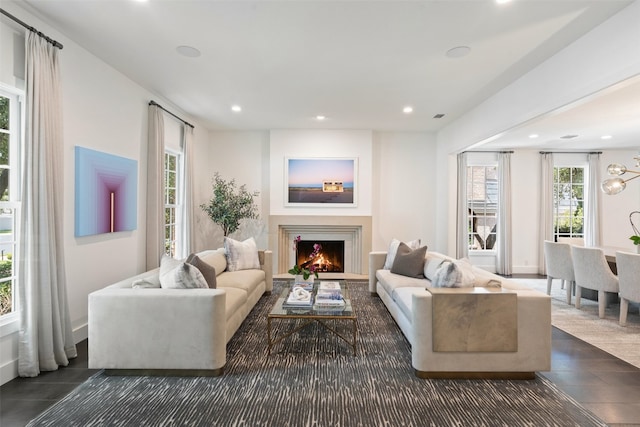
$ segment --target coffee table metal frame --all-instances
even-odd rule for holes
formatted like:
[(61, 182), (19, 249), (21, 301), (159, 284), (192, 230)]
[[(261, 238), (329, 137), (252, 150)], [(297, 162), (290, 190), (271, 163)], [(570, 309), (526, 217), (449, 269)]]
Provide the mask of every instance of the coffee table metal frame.
[[(345, 304), (344, 310), (340, 311), (335, 311), (328, 309), (320, 310), (316, 310), (312, 307), (283, 307), (283, 304), (287, 298), (291, 290), (292, 286), (288, 286), (283, 289), (282, 293), (267, 316), (268, 351), (270, 355), (273, 346), (294, 334), (313, 322), (317, 323), (350, 345), (353, 349), (353, 355), (355, 356), (357, 352), (357, 318), (356, 313), (352, 306), (345, 281), (340, 281)], [(292, 320), (305, 319), (307, 320), (282, 336), (273, 336), (272, 331), (272, 319), (287, 319)], [(352, 322), (352, 336), (349, 338), (327, 324), (325, 320), (346, 320)], [(319, 285), (319, 281), (315, 281), (313, 290), (314, 296)]]

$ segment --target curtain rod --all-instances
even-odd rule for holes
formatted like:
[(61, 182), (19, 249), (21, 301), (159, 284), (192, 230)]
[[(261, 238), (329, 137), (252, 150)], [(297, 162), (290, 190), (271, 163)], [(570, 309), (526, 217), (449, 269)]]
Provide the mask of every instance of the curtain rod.
[(497, 153), (512, 154), (515, 152), (513, 151), (484, 151), (481, 150), (477, 151), (464, 151), (461, 153)]
[(179, 117), (173, 113), (166, 109), (164, 107), (152, 100), (150, 102), (149, 100), (149, 105), (154, 105), (166, 112), (186, 125), (191, 127), (192, 129), (196, 128), (193, 125)]
[(29, 30), (35, 33), (39, 36), (43, 38), (48, 42), (59, 49), (63, 49), (63, 45), (57, 41), (47, 36), (43, 33), (39, 31), (35, 28), (27, 24), (11, 14), (5, 11), (4, 9), (0, 8), (0, 12), (17, 23)]
[(602, 154), (602, 152), (600, 151), (589, 152), (571, 151), (540, 151), (539, 154)]

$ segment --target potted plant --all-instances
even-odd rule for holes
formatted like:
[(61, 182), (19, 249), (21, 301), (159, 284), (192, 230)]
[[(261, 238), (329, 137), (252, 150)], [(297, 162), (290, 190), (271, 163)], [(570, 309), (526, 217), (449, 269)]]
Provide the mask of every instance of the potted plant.
[[(322, 248), (321, 244), (315, 243), (313, 246), (313, 252), (308, 256), (309, 261), (300, 265), (296, 264), (287, 272), (295, 276), (295, 283), (313, 283), (313, 279), (309, 280), (309, 279), (312, 274), (317, 278), (319, 277), (316, 269), (316, 265), (312, 262), (320, 252)], [(297, 247), (298, 243), (301, 239), (301, 236), (297, 236), (293, 241), (294, 245), (294, 253), (297, 253)]]
[(224, 236), (227, 236), (237, 230), (242, 219), (258, 219), (258, 208), (253, 199), (258, 196), (259, 192), (248, 192), (245, 185), (237, 186), (235, 180), (226, 181), (216, 172), (213, 179), (213, 196), (208, 203), (202, 204), (200, 206), (214, 222), (222, 227)]
[(639, 254), (640, 252), (640, 231), (633, 221), (633, 216), (637, 214), (640, 218), (640, 211), (634, 211), (630, 213), (629, 218), (631, 225), (632, 229), (634, 233), (629, 239), (636, 245), (636, 250)]

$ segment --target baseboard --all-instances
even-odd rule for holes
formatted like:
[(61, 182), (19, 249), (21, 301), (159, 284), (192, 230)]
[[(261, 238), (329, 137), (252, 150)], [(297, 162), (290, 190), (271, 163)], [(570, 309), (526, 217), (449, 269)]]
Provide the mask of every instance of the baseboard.
[[(17, 358), (10, 360), (0, 366), (0, 385), (3, 385), (8, 382), (18, 377), (18, 359)], [(80, 326), (73, 330), (74, 343), (77, 344), (82, 341), (88, 338), (88, 326), (85, 322), (85, 324)], [(15, 332), (13, 335), (16, 341), (16, 347), (17, 349), (18, 332)]]

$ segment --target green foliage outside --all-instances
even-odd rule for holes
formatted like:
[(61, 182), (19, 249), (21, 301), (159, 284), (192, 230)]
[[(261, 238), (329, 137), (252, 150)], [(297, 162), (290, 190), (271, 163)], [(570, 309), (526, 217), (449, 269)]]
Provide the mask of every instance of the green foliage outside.
[[(0, 200), (4, 201), (8, 201), (9, 173), (9, 134), (2, 132), (0, 136)], [(0, 96), (0, 129), (9, 130), (10, 106), (8, 98)]]
[(11, 282), (4, 282), (0, 284), (0, 315), (4, 315), (12, 312), (12, 295)]
[[(7, 281), (0, 283), (0, 315), (9, 314), (12, 310), (12, 281)], [(12, 276), (12, 259), (0, 261), (0, 278), (7, 278)]]
[(242, 185), (238, 187), (234, 179), (227, 181), (220, 177), (219, 173), (215, 172), (212, 184), (213, 190), (213, 197), (206, 203), (200, 206), (214, 222), (222, 227), (224, 236), (227, 236), (237, 230), (240, 224), (240, 219), (258, 219), (258, 208), (254, 201), (254, 197), (258, 196), (260, 192), (250, 192), (246, 190), (246, 185)]

